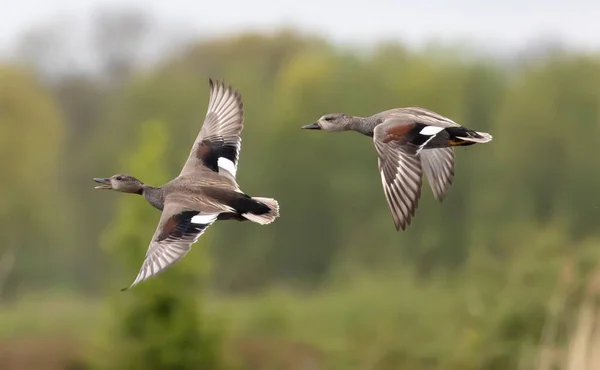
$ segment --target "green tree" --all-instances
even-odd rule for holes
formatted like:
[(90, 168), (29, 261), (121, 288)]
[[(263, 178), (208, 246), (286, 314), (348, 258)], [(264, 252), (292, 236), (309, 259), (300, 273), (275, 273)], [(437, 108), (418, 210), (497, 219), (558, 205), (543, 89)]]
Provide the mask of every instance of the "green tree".
[[(4, 236), (0, 248), (0, 261), (5, 253), (15, 253), (17, 261), (8, 281), (8, 291), (14, 291), (11, 287), (18, 285), (31, 287), (34, 280), (56, 282), (57, 274), (50, 276), (51, 269), (62, 270), (61, 265), (65, 260), (64, 249), (60, 249), (67, 235), (61, 227), (66, 212), (64, 207), (57, 207), (61, 199), (57, 181), (61, 178), (61, 152), (64, 134), (64, 128), (61, 116), (50, 94), (35, 78), (33, 74), (21, 69), (0, 66), (0, 159), (0, 171), (3, 179), (0, 183), (0, 233)], [(46, 252), (50, 245), (59, 245), (50, 256)]]
[[(128, 291), (113, 294), (110, 298), (110, 306), (113, 323), (109, 327), (107, 351), (100, 362), (100, 367), (108, 369), (147, 370), (174, 369), (217, 369), (219, 362), (219, 339), (215, 331), (207, 326), (206, 316), (200, 315), (199, 285), (205, 280), (208, 266), (204, 250), (211, 235), (208, 231), (183, 260), (158, 277), (145, 282)], [(106, 235), (104, 246), (117, 261), (122, 261), (126, 275), (118, 274), (121, 287), (137, 275), (150, 240), (159, 218), (159, 213), (140, 198), (121, 195), (113, 224)], [(163, 160), (167, 150), (168, 132), (160, 121), (152, 121), (141, 125), (141, 137), (139, 146), (123, 166), (123, 170), (131, 173), (148, 183), (154, 184), (163, 183), (167, 180)], [(97, 194), (104, 197), (109, 194)], [(115, 293), (119, 290), (115, 285)]]

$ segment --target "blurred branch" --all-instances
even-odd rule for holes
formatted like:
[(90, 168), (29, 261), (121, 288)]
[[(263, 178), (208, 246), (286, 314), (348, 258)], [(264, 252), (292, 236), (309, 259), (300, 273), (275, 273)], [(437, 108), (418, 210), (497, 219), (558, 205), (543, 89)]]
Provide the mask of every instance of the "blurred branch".
[(8, 249), (3, 255), (0, 261), (0, 297), (2, 297), (3, 290), (6, 282), (12, 271), (16, 261), (16, 252), (20, 249), (21, 245), (19, 242), (16, 247)]
[(571, 339), (569, 341), (567, 349), (567, 361), (566, 368), (569, 370), (597, 369), (598, 367), (591, 363), (591, 355), (593, 355), (593, 345), (597, 340), (598, 333), (594, 333), (594, 324), (598, 319), (598, 311), (595, 305), (600, 293), (600, 269), (596, 269), (590, 277), (583, 301), (578, 311), (577, 318), (577, 325)]

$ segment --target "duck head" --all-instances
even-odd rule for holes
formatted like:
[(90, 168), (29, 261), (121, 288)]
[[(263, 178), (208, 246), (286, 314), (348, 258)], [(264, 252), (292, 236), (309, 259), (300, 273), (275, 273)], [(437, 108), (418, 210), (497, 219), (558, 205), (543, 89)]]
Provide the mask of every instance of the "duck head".
[(110, 189), (126, 193), (133, 193), (140, 194), (142, 193), (144, 184), (140, 181), (134, 177), (129, 175), (123, 174), (116, 174), (111, 177), (107, 178), (94, 178), (93, 180), (101, 185), (95, 187), (95, 189)]
[(351, 126), (353, 122), (353, 117), (343, 113), (333, 113), (331, 114), (327, 114), (323, 116), (317, 121), (311, 124), (302, 126), (302, 129), (307, 129), (329, 131), (344, 131), (351, 130)]

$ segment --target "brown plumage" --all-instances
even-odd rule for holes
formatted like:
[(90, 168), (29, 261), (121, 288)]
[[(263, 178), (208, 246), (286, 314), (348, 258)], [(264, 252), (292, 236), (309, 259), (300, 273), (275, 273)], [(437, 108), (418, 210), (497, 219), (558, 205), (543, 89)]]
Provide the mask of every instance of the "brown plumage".
[(145, 259), (138, 275), (129, 288), (161, 272), (184, 257), (198, 239), (211, 224), (218, 220), (226, 220), (251, 221), (263, 225), (273, 222), (279, 215), (279, 206), (277, 201), (271, 198), (251, 197), (241, 191), (236, 181), (236, 175), (241, 145), (241, 132), (243, 128), (243, 103), (239, 93), (221, 83), (210, 80), (210, 98), (205, 120), (179, 176), (160, 187), (148, 186), (130, 175), (118, 174), (108, 178), (94, 178), (100, 185), (96, 189), (111, 189), (122, 192), (143, 195), (151, 205), (162, 211), (158, 225), (149, 245)]
[(491, 134), (476, 131), (463, 127), (451, 120), (427, 109), (410, 107), (387, 110), (365, 118), (339, 113), (323, 115), (317, 122), (301, 127), (307, 129), (330, 131), (356, 131), (365, 135), (372, 137), (378, 157), (378, 165), (384, 191), (397, 230), (407, 228), (415, 214), (420, 199), (423, 173), (428, 178), (430, 186), (436, 199), (442, 202), (452, 182), (454, 174), (454, 146), (464, 146), (492, 141)]

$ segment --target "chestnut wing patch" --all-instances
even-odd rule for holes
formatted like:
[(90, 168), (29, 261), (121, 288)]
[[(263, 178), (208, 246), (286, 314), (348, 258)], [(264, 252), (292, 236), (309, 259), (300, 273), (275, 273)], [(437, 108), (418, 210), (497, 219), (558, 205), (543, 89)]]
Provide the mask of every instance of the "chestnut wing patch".
[(385, 130), (385, 135), (383, 139), (382, 137), (382, 142), (387, 144), (391, 141), (396, 141), (405, 142), (409, 133), (415, 128), (416, 124), (411, 122), (410, 124), (402, 124), (394, 125)]
[(443, 135), (447, 136), (443, 127), (433, 126), (418, 122), (414, 122), (410, 123), (398, 124), (391, 125), (385, 129), (385, 134), (381, 141), (386, 144), (387, 144), (393, 141), (398, 143), (398, 144), (406, 146), (406, 149), (411, 148), (417, 153), (428, 145), (436, 136)]

